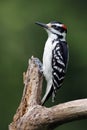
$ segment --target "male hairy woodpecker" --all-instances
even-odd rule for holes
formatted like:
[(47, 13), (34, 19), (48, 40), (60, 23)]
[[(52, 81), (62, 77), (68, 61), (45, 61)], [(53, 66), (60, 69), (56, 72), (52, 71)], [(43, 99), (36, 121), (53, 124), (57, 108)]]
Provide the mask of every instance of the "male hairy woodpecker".
[(42, 104), (44, 104), (47, 99), (52, 95), (52, 102), (54, 102), (55, 97), (57, 90), (58, 89), (60, 88), (62, 84), (66, 73), (68, 62), (69, 53), (68, 46), (66, 41), (66, 37), (67, 29), (65, 25), (60, 22), (54, 21), (51, 22), (47, 24), (42, 23), (38, 22), (36, 22), (36, 24), (41, 26), (42, 27), (46, 30), (48, 34), (48, 38), (45, 45), (44, 49), (43, 58), (43, 73), (47, 81), (47, 86), (45, 94), (42, 100)]

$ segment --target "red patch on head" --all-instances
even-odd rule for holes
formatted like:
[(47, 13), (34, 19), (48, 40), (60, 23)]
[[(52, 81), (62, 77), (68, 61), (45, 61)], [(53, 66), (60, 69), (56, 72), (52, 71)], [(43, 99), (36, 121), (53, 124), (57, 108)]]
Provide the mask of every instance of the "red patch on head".
[(62, 28), (65, 28), (63, 29), (67, 30), (67, 28), (63, 23)]

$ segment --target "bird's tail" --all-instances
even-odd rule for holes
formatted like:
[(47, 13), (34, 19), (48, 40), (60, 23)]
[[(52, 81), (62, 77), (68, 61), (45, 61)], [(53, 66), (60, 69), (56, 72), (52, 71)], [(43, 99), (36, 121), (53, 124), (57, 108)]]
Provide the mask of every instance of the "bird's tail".
[[(49, 98), (52, 95), (53, 89), (52, 85), (50, 85), (48, 84), (47, 86), (46, 92), (43, 98), (42, 98), (42, 100), (41, 100), (41, 105), (44, 105), (44, 104)], [(49, 85), (49, 86), (48, 86)]]

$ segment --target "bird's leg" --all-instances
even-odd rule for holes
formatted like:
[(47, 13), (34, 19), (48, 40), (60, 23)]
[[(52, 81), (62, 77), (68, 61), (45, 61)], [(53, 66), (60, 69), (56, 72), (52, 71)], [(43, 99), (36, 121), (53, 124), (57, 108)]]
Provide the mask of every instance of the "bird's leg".
[(32, 57), (36, 65), (37, 65), (40, 72), (41, 73), (43, 73), (43, 65), (39, 59), (37, 58)]

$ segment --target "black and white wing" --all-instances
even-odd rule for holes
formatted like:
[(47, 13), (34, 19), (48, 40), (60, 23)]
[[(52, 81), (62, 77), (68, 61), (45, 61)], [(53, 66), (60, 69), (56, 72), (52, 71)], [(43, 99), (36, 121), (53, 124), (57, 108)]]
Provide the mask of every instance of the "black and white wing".
[(68, 59), (68, 47), (66, 42), (63, 42), (61, 41), (57, 44), (56, 45), (52, 52), (52, 78), (53, 84), (52, 85), (53, 89), (52, 96), (52, 100), (53, 102), (56, 94), (57, 89), (60, 88), (61, 84), (62, 85), (65, 75), (67, 67)]

